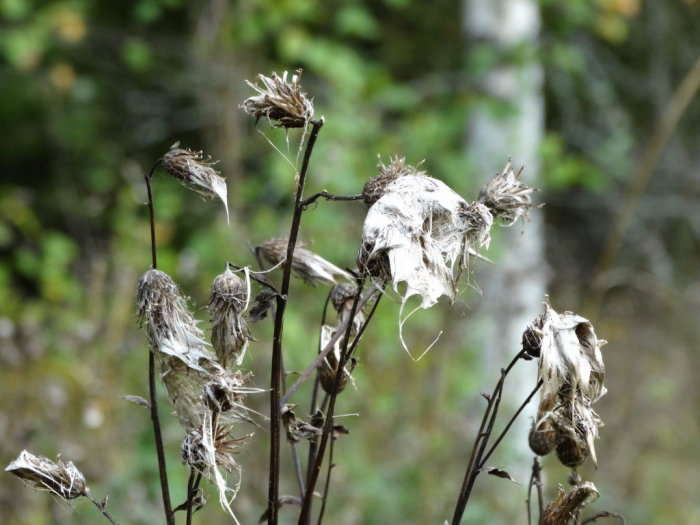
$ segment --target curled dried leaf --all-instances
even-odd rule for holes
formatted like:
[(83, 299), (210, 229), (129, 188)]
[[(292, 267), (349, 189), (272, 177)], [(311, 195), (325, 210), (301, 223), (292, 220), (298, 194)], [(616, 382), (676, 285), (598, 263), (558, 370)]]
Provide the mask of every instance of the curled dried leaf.
[[(353, 279), (350, 274), (313, 252), (304, 248), (297, 244), (292, 257), (292, 270), (307, 284), (312, 286), (319, 284), (332, 286), (337, 283), (339, 279)], [(264, 256), (267, 261), (274, 265), (281, 264), (286, 258), (287, 253), (288, 239), (283, 237), (270, 239), (255, 249)]]

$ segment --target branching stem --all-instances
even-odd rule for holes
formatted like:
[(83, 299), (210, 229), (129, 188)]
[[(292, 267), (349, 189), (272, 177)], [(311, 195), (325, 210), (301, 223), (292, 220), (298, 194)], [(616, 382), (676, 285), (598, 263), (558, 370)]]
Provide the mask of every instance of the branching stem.
[(280, 470), (280, 431), (281, 421), (280, 398), (282, 378), (282, 342), (284, 315), (290, 283), (292, 259), (300, 226), (303, 209), (301, 205), (307, 172), (312, 151), (320, 130), (324, 123), (323, 119), (311, 120), (312, 128), (306, 144), (301, 169), (299, 173), (293, 214), (287, 248), (286, 258), (283, 268), (283, 274), (280, 294), (277, 298), (272, 351), (270, 409), (270, 454), (268, 500), (268, 525), (276, 525), (278, 520), (279, 476)]

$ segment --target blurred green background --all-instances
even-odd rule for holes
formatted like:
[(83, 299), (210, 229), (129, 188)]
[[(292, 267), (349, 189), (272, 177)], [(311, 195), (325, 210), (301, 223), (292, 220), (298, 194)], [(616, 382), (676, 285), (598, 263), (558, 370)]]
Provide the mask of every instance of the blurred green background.
[[(465, 147), (466, 126), (477, 109), (505, 119), (512, 108), (480, 87), (480, 78), (496, 68), (535, 62), (543, 70), (544, 135), (537, 149), (536, 183), (543, 220), (549, 297), (555, 309), (576, 311), (594, 321), (598, 335), (611, 343), (604, 348), (609, 394), (596, 406), (605, 424), (597, 448), (600, 467), (582, 469), (602, 493), (596, 508), (622, 512), (630, 523), (700, 523), (699, 336), (696, 323), (700, 312), (700, 105), (691, 70), (700, 53), (700, 3), (696, 0), (541, 0), (538, 44), (508, 48), (469, 38), (462, 26), (467, 0), (252, 0), (239, 2), (163, 0), (0, 0), (0, 436), (0, 464), (7, 465), (21, 450), (73, 460), (85, 474), (95, 497), (110, 495), (109, 508), (122, 524), (160, 523), (157, 473), (147, 412), (120, 397), (147, 394), (147, 349), (133, 317), (135, 281), (151, 262), (143, 173), (175, 142), (211, 154), (228, 181), (232, 221), (227, 225), (221, 204), (207, 202), (160, 173), (154, 180), (160, 267), (177, 279), (203, 321), (210, 283), (228, 261), (254, 265), (247, 247), (286, 233), (294, 185), (291, 167), (261, 133), (294, 159), (300, 135), (255, 124), (237, 107), (253, 91), (243, 83), (259, 74), (304, 68), (302, 85), (326, 120), (312, 161), (308, 192), (357, 193), (376, 170), (377, 156), (403, 155), (471, 200), (486, 177), (501, 169), (506, 158), (488, 159), (492, 173), (476, 173), (478, 152)], [(431, 353), (415, 364), (401, 349), (396, 332), (398, 306), (384, 301), (360, 348), (355, 388), (345, 390), (337, 409), (351, 433), (338, 442), (327, 524), (441, 523), (450, 517), (482, 405), (479, 393), (491, 388), (497, 377), (484, 375), (479, 347), (463, 343), (481, 296), (466, 287), (457, 305), (426, 311), (406, 329), (415, 347), (429, 345), (441, 325), (451, 327)], [(303, 217), (301, 236), (310, 248), (342, 267), (353, 267), (365, 211), (363, 203), (319, 203)], [(70, 505), (34, 493), (6, 474), (0, 475), (0, 524), (95, 524), (102, 519), (87, 501)], [(316, 330), (326, 291), (294, 281), (285, 331), (285, 360), (289, 370), (302, 370), (316, 351)], [(265, 430), (242, 426), (240, 434), (257, 433), (239, 456), (245, 478), (235, 506), (243, 524), (256, 523), (267, 499), (267, 439)], [(525, 487), (485, 476), (466, 514), (468, 523), (524, 523)], [(272, 323), (268, 319), (252, 327), (256, 339), (243, 366), (253, 371), (257, 387), (267, 384)], [(174, 502), (184, 499), (186, 472), (179, 459), (180, 429), (163, 409)], [(550, 498), (567, 475), (552, 457), (544, 460)], [(616, 257), (600, 265), (616, 220), (626, 224)], [(227, 523), (210, 489), (210, 503), (194, 520), (203, 523)], [(281, 493), (296, 493), (287, 455)], [(508, 470), (509, 455), (506, 447), (492, 460)], [(284, 508), (281, 522), (295, 523), (296, 510)], [(488, 255), (499, 265), (499, 234)], [(507, 505), (518, 507), (517, 519), (503, 515)], [(266, 412), (264, 395), (250, 404)], [(477, 283), (487, 297), (489, 282)]]

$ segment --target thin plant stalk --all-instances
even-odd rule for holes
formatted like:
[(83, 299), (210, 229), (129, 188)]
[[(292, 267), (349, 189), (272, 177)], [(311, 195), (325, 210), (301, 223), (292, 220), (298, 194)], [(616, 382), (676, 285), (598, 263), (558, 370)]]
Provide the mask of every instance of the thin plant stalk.
[(187, 499), (186, 508), (186, 525), (191, 525), (192, 521), (193, 511), (194, 496), (198, 490), (202, 477), (202, 473), (198, 472), (192, 467), (190, 470), (190, 475), (188, 479)]
[(331, 439), (329, 449), (329, 454), (326, 478), (324, 488), (322, 499), (322, 502), (317, 521), (317, 525), (321, 525), (323, 520), (328, 499), (330, 487), (331, 476), (332, 470), (334, 466), (333, 460), (335, 444), (335, 440), (332, 436)]
[[(155, 378), (155, 357), (153, 349), (149, 349), (149, 380), (150, 412), (154, 435), (157, 456), (162, 497), (165, 517), (167, 525), (175, 525), (174, 516), (171, 505), (166, 463), (159, 417), (157, 399), (157, 394)], [(158, 161), (152, 168), (149, 173), (145, 178), (147, 189), (150, 225), (151, 241), (152, 268), (156, 269), (157, 265), (154, 204), (151, 186), (151, 178), (160, 161)]]
[(542, 467), (538, 456), (535, 456), (533, 460), (532, 473), (529, 481), (528, 490), (528, 496), (526, 501), (528, 520), (528, 525), (531, 525), (532, 521), (532, 512), (531, 505), (532, 487), (535, 486), (537, 492), (538, 502), (538, 509), (539, 513), (537, 522), (540, 523), (544, 509), (543, 500), (543, 496), (541, 474)]
[[(487, 398), (488, 402), (471, 452), (469, 461), (458, 497), (451, 525), (459, 525), (480, 469), (483, 465), (487, 445), (493, 429), (500, 404), (503, 386), (506, 376), (524, 354), (520, 351), (513, 359), (506, 368), (501, 370), (501, 376), (490, 397)], [(514, 420), (534, 394), (533, 392), (521, 406), (498, 439), (496, 445), (500, 442)], [(496, 447), (492, 447), (488, 452), (487, 459)], [(540, 387), (539, 383), (535, 391)]]
[(301, 221), (301, 217), (303, 210), (301, 203), (311, 154), (319, 132), (324, 123), (323, 119), (311, 121), (312, 128), (306, 144), (302, 165), (299, 174), (293, 214), (288, 241), (286, 258), (283, 268), (283, 274), (280, 294), (277, 298), (277, 309), (275, 313), (275, 319), (272, 351), (270, 411), (270, 455), (268, 497), (268, 525), (276, 525), (278, 518), (278, 506), (279, 492), (281, 416), (280, 398), (282, 380), (282, 342), (284, 315), (290, 283), (292, 260)]
[(112, 517), (105, 507), (105, 502), (99, 502), (92, 497), (87, 491), (84, 491), (82, 495), (90, 500), (97, 508), (109, 522), (113, 525), (119, 525), (117, 521)]
[(315, 460), (314, 468), (312, 469), (308, 480), (298, 524), (303, 525), (307, 522), (310, 515), (312, 498), (314, 490), (321, 468), (326, 447), (329, 439), (332, 434), (334, 410), (342, 374), (345, 373), (345, 366), (354, 347), (349, 348), (348, 344), (352, 327), (352, 322), (358, 309), (361, 295), (365, 280), (362, 276), (358, 281), (358, 290), (353, 301), (352, 307), (348, 319), (348, 324), (345, 330), (341, 346), (341, 351), (337, 369), (334, 381), (333, 393), (330, 395), (329, 404), (319, 445)]

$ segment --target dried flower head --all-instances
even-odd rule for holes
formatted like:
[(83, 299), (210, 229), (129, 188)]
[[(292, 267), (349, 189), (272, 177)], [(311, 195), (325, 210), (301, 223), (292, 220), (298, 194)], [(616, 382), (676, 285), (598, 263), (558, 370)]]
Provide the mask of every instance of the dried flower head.
[(577, 485), (567, 494), (561, 486), (559, 492), (554, 501), (547, 506), (543, 513), (540, 521), (541, 525), (571, 525), (580, 523), (581, 515), (585, 506), (598, 499), (599, 493), (593, 483), (589, 482), (584, 482)]
[(509, 159), (502, 173), (498, 174), (483, 186), (477, 200), (485, 205), (502, 226), (511, 226), (521, 217), (527, 218), (532, 205), (531, 196), (534, 190), (518, 179), (523, 170), (522, 169), (516, 174)]
[(212, 316), (212, 331), (211, 340), (219, 362), (225, 368), (232, 364), (240, 365), (245, 354), (246, 347), (251, 337), (247, 324), (243, 316), (248, 300), (249, 292), (247, 283), (226, 266), (226, 270), (216, 277), (212, 285), (208, 308)]
[(598, 428), (603, 423), (591, 407), (606, 391), (603, 383), (605, 371), (600, 348), (606, 341), (597, 339), (592, 325), (587, 319), (569, 312), (558, 314), (547, 303), (545, 313), (534, 320), (524, 335), (524, 350), (527, 343), (529, 354), (535, 356), (539, 350), (539, 376), (543, 383), (537, 417), (530, 435), (530, 446), (537, 454), (546, 454), (556, 447), (558, 457), (563, 464), (571, 467), (579, 465), (589, 456), (596, 463), (594, 441), (598, 435)]
[[(350, 274), (316, 254), (302, 247), (298, 242), (294, 251), (292, 262), (292, 270), (307, 284), (311, 285), (322, 284), (331, 286), (337, 283), (337, 279), (353, 279)], [(288, 238), (273, 238), (257, 247), (256, 251), (264, 256), (267, 261), (274, 265), (280, 264), (286, 259), (288, 242)]]
[(64, 462), (59, 458), (54, 462), (43, 456), (36, 456), (23, 449), (18, 457), (7, 466), (5, 470), (16, 476), (33, 488), (50, 492), (66, 500), (71, 500), (85, 495), (86, 487), (86, 482), (82, 473), (76, 468), (72, 462)]
[(219, 198), (225, 206), (226, 214), (228, 219), (227, 187), (225, 179), (213, 167), (214, 163), (208, 159), (204, 159), (202, 150), (198, 152), (180, 148), (179, 143), (175, 143), (171, 148), (161, 159), (161, 164), (166, 171), (188, 188), (204, 196), (211, 198)]
[[(218, 424), (210, 417), (203, 422), (201, 427), (190, 431), (185, 438), (181, 446), (181, 456), (184, 462), (210, 480), (215, 484), (219, 493), (219, 501), (222, 506), (231, 516), (237, 524), (239, 523), (230, 505), (236, 496), (240, 485), (240, 468), (234, 458), (234, 454), (238, 451), (239, 446), (249, 437), (236, 438), (232, 437), (230, 427)], [(228, 486), (222, 474), (221, 469), (229, 473), (239, 472), (239, 480), (234, 489)]]
[[(341, 336), (335, 343), (332, 350), (319, 366), (318, 371), (321, 384), (325, 392), (330, 394), (334, 393), (338, 394), (344, 389), (349, 379), (352, 380), (351, 375), (356, 363), (354, 359), (350, 359), (346, 363), (337, 388), (335, 382), (341, 355), (341, 342), (343, 338)], [(337, 327), (326, 325), (322, 325), (320, 343), (321, 348), (325, 348), (337, 332)]]
[(222, 369), (213, 374), (203, 386), (202, 395), (207, 411), (219, 414), (219, 420), (228, 423), (250, 421), (249, 411), (244, 403), (246, 396), (250, 394), (263, 392), (264, 390), (248, 386), (251, 377), (250, 373), (245, 374), (239, 370), (231, 371)]
[(259, 93), (245, 100), (241, 106), (245, 112), (259, 119), (266, 118), (271, 122), (278, 122), (273, 127), (296, 128), (306, 127), (309, 121), (313, 118), (314, 112), (313, 104), (301, 90), (299, 82), (302, 71), (297, 69), (297, 74), (291, 76), (291, 81), (287, 80), (288, 74), (285, 70), (282, 77), (273, 72), (271, 76), (258, 75), (258, 79), (262, 83), (261, 87), (246, 80), (247, 84)]
[[(446, 295), (453, 301), (457, 292), (456, 281), (462, 268), (466, 268), (468, 257), (488, 245), (490, 228), (492, 221), (490, 214), (484, 206), (477, 203), (470, 205), (441, 181), (422, 175), (405, 175), (397, 178), (385, 187), (383, 196), (370, 207), (363, 228), (363, 245), (358, 259), (359, 265), (374, 275), (377, 270), (371, 266), (377, 259), (382, 260), (385, 256), (389, 267), (390, 279), (396, 292), (399, 283), (405, 283), (404, 301), (415, 294), (422, 298), (421, 308), (428, 308), (436, 303), (440, 296)], [(379, 264), (380, 270), (384, 270), (385, 264)]]
[(214, 361), (214, 355), (205, 348), (208, 344), (203, 340), (204, 333), (197, 327), (197, 322), (188, 309), (185, 299), (170, 276), (160, 270), (150, 269), (138, 280), (136, 299), (138, 316), (148, 335), (152, 351), (178, 358), (191, 369), (203, 372), (204, 363)]
[(384, 193), (387, 186), (399, 177), (409, 175), (422, 176), (427, 174), (423, 171), (420, 171), (416, 168), (406, 163), (405, 158), (397, 156), (390, 158), (389, 166), (379, 162), (379, 175), (371, 179), (365, 184), (362, 194), (363, 200), (367, 206), (373, 205)]

